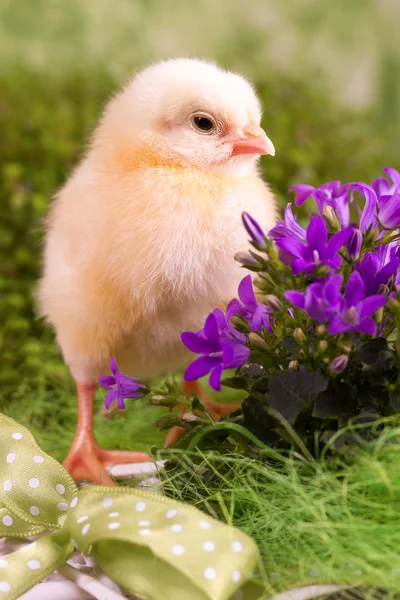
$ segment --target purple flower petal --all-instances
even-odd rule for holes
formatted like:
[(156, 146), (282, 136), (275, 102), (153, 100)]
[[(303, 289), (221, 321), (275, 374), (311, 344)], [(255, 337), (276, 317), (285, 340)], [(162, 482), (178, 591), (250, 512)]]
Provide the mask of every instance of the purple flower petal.
[[(106, 396), (104, 403), (104, 407), (108, 409), (114, 400), (119, 397), (119, 395), (118, 390), (111, 390)], [(123, 404), (122, 408), (125, 408), (125, 406), (122, 398), (122, 404)], [(118, 403), (118, 407), (120, 408), (120, 400)]]
[(388, 174), (397, 188), (400, 188), (400, 173), (396, 170), (395, 169), (390, 167), (387, 167), (383, 169), (384, 172)]
[(282, 238), (275, 241), (276, 245), (292, 255), (299, 258), (303, 256), (306, 247), (304, 243), (299, 240), (295, 238), (291, 238), (287, 237), (288, 238)]
[(379, 212), (379, 220), (383, 227), (387, 229), (397, 229), (400, 225), (400, 191), (397, 191), (381, 208)]
[(220, 363), (220, 360), (216, 357), (201, 356), (191, 363), (186, 370), (184, 376), (185, 381), (191, 381), (199, 379), (207, 374)]
[(319, 216), (315, 216), (311, 221), (308, 227), (306, 235), (307, 243), (312, 249), (317, 251), (320, 255), (323, 254), (324, 250), (327, 240), (328, 234), (326, 224), (324, 219)]
[(257, 302), (254, 294), (251, 275), (248, 275), (240, 282), (238, 290), (239, 297), (243, 304), (248, 305), (257, 304)]
[(105, 388), (111, 390), (111, 389), (115, 389), (116, 383), (116, 379), (114, 376), (110, 376), (106, 375), (107, 376), (100, 376), (99, 379), (99, 383)]
[(233, 355), (229, 362), (225, 366), (225, 368), (236, 368), (241, 366), (246, 363), (250, 353), (250, 349), (244, 344), (240, 343), (235, 343), (233, 346)]
[(355, 330), (364, 333), (368, 335), (374, 336), (376, 334), (377, 328), (376, 324), (372, 318), (368, 317), (365, 317), (355, 328)]
[(286, 207), (284, 215), (285, 220), (285, 224), (290, 233), (291, 233), (296, 237), (301, 240), (306, 240), (306, 230), (298, 224), (293, 214), (290, 202)]
[(360, 314), (361, 320), (365, 317), (370, 316), (376, 313), (380, 308), (386, 304), (387, 300), (386, 296), (379, 294), (368, 297), (361, 303)]
[(354, 189), (363, 193), (366, 199), (366, 203), (360, 219), (360, 231), (366, 231), (370, 227), (376, 228), (377, 224), (377, 214), (376, 216), (377, 198), (376, 193), (372, 187), (366, 184), (362, 183), (357, 183), (352, 185)]
[(263, 326), (265, 326), (265, 324), (269, 325), (269, 309), (265, 305), (259, 304), (255, 310), (252, 321), (252, 325), (251, 327), (252, 331), (261, 331)]
[(364, 296), (365, 290), (364, 284), (362, 278), (358, 272), (353, 272), (348, 281), (346, 287), (345, 294), (346, 306), (350, 307), (358, 305)]
[(210, 387), (214, 389), (216, 391), (220, 391), (221, 389), (221, 379), (223, 371), (223, 367), (222, 365), (218, 365), (218, 366), (214, 368), (210, 375), (209, 379), (209, 383)]
[(296, 191), (295, 202), (296, 206), (300, 206), (305, 200), (311, 196), (315, 189), (315, 188), (309, 185), (301, 184), (299, 184), (294, 186), (289, 189), (289, 193), (290, 192)]
[(289, 290), (285, 292), (284, 293), (284, 297), (293, 305), (300, 309), (304, 309), (305, 305), (305, 298), (304, 294), (298, 291), (294, 290)]
[(205, 353), (216, 351), (219, 349), (219, 345), (213, 342), (208, 339), (200, 337), (199, 334), (191, 332), (184, 332), (181, 336), (182, 341), (187, 348), (192, 352), (200, 354)]
[(342, 246), (346, 244), (353, 232), (353, 228), (348, 228), (341, 231), (332, 236), (328, 243), (327, 250), (327, 257), (335, 257)]
[(115, 357), (112, 357), (110, 361), (110, 368), (113, 374), (115, 375), (117, 374), (118, 370)]
[(343, 279), (342, 275), (338, 274), (333, 276), (329, 278), (324, 287), (325, 296), (327, 301), (332, 304), (332, 305), (336, 303), (341, 290)]
[(334, 335), (347, 331), (351, 329), (351, 325), (348, 324), (343, 321), (339, 315), (335, 315), (332, 319), (332, 321), (330, 322), (328, 331), (330, 335)]
[(240, 302), (236, 299), (232, 299), (228, 305), (226, 312), (227, 319), (229, 322), (232, 318), (232, 317), (240, 313), (242, 306)]

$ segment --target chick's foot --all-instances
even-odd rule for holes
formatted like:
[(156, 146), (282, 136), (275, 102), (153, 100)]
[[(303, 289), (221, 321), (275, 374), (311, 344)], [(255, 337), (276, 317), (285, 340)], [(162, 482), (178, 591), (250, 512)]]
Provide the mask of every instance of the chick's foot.
[(107, 467), (117, 464), (140, 462), (146, 462), (152, 460), (148, 455), (142, 452), (115, 450), (110, 451), (101, 449), (97, 444), (93, 436), (88, 432), (87, 436), (79, 440), (75, 439), (67, 457), (62, 464), (68, 471), (74, 480), (90, 480), (94, 483), (108, 486), (115, 485), (114, 481), (107, 472)]
[(72, 445), (63, 465), (75, 480), (84, 480), (88, 479), (97, 484), (108, 485), (115, 485), (114, 481), (107, 472), (107, 467), (117, 464), (137, 462), (145, 462), (153, 460), (145, 453), (141, 452), (117, 450), (105, 450), (99, 447), (93, 433), (93, 409), (94, 397), (97, 385), (93, 384), (81, 384), (77, 383), (78, 407), (78, 423), (76, 433)]

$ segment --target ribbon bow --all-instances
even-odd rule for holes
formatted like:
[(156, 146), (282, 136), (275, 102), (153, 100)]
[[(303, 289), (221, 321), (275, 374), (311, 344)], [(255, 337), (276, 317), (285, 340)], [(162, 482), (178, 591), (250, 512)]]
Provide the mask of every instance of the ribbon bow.
[(41, 450), (28, 430), (4, 415), (0, 414), (0, 537), (23, 537), (41, 535), (36, 541), (0, 559), (0, 599), (14, 600), (41, 581), (66, 562), (77, 549), (86, 555), (92, 555), (102, 570), (125, 590), (149, 600), (223, 600), (238, 598), (252, 600), (259, 597), (261, 587), (249, 581), (257, 560), (257, 549), (253, 541), (242, 532), (211, 518), (192, 506), (172, 500), (158, 493), (132, 488), (88, 486), (78, 489), (66, 470), (55, 460)]

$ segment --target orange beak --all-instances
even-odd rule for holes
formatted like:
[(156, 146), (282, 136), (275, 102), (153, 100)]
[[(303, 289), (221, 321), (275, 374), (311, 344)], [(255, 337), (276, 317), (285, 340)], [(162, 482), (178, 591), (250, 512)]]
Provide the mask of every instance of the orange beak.
[(248, 124), (243, 129), (243, 137), (237, 138), (231, 141), (233, 144), (232, 156), (247, 154), (257, 154), (262, 155), (269, 154), (273, 156), (275, 155), (275, 147), (262, 128), (256, 125)]

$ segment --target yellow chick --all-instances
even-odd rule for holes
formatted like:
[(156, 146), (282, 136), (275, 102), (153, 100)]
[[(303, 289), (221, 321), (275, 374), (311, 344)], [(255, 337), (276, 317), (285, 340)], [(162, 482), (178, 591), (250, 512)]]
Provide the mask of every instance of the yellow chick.
[(89, 478), (95, 482), (112, 483), (106, 469), (110, 464), (149, 460), (145, 453), (103, 450), (97, 446), (92, 429), (93, 400), (99, 376), (107, 372), (110, 357), (115, 356), (120, 370), (142, 380), (184, 369), (192, 358), (179, 338), (184, 330), (200, 330), (207, 315), (216, 307), (224, 308), (236, 294), (243, 272), (233, 259), (236, 252), (248, 249), (248, 237), (241, 223), (241, 213), (246, 210), (267, 230), (275, 224), (277, 213), (273, 195), (258, 173), (257, 161), (260, 154), (274, 154), (274, 146), (260, 126), (261, 114), (260, 103), (251, 85), (241, 76), (221, 69), (211, 62), (179, 58), (152, 65), (136, 75), (107, 105), (83, 159), (57, 194), (49, 215), (39, 296), (41, 314), (52, 324), (65, 360), (77, 385), (79, 416), (76, 435), (65, 465), (76, 479)]

